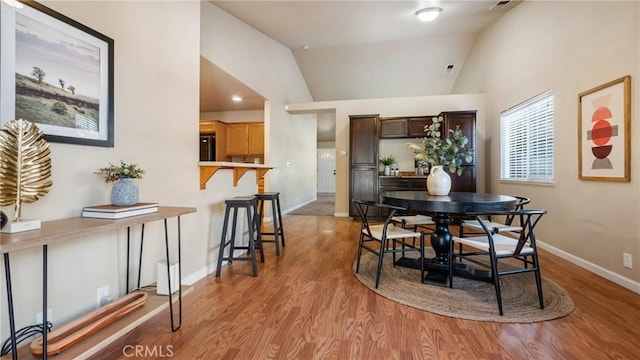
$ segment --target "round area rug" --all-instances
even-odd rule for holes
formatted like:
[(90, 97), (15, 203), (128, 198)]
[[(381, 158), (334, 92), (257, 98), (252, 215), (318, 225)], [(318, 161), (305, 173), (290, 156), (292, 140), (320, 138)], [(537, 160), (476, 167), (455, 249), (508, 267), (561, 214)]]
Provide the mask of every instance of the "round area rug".
[[(534, 276), (533, 272), (503, 276), (500, 281), (504, 315), (500, 317), (493, 283), (454, 277), (453, 288), (443, 287), (420, 283), (420, 270), (397, 266), (393, 268), (391, 254), (385, 255), (378, 289), (375, 289), (375, 276), (378, 256), (365, 251), (362, 256), (359, 273), (355, 273), (355, 262), (353, 267), (356, 278), (376, 293), (393, 301), (419, 309), (446, 316), (481, 321), (527, 323), (549, 320), (565, 316), (575, 309), (573, 301), (567, 292), (550, 280), (543, 277), (543, 296), (545, 308), (540, 310)], [(434, 257), (433, 250), (429, 248), (425, 252), (425, 257)]]

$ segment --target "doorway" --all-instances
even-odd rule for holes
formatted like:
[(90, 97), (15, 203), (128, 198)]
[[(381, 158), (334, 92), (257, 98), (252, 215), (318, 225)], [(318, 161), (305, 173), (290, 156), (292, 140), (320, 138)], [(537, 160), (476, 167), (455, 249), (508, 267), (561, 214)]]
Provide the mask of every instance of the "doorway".
[(336, 186), (335, 181), (335, 176), (336, 160), (335, 158), (336, 152), (335, 148), (317, 148), (317, 193), (335, 193)]

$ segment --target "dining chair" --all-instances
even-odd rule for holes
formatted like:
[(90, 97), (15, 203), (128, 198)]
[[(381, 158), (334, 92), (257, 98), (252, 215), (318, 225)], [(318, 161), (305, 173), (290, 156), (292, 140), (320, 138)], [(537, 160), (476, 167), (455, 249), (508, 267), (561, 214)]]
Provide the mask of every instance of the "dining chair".
[[(500, 285), (500, 276), (509, 275), (527, 272), (534, 272), (540, 309), (544, 309), (542, 286), (535, 235), (534, 229), (547, 210), (524, 210), (475, 214), (476, 220), (484, 232), (484, 236), (464, 237), (453, 237), (450, 243), (449, 262), (449, 286), (453, 288), (453, 276), (454, 260), (457, 258), (489, 268), (494, 286), (500, 315), (503, 315), (503, 308)], [(517, 217), (522, 228), (517, 234), (513, 233), (502, 235), (497, 228), (491, 227), (491, 223), (485, 216), (498, 216)], [(453, 253), (455, 243), (465, 246), (459, 253)], [(506, 263), (502, 260), (514, 259), (518, 261), (510, 261)], [(485, 263), (487, 254), (489, 258), (489, 264)], [(484, 261), (477, 259), (482, 256)], [(466, 251), (470, 247), (472, 251)], [(528, 279), (522, 278), (522, 282)]]
[[(523, 230), (521, 224), (517, 225), (513, 223), (515, 216), (511, 215), (504, 216), (504, 222), (492, 221), (491, 215), (487, 215), (485, 220), (489, 222), (487, 225), (491, 228), (496, 230), (499, 232), (513, 232), (518, 233)], [(472, 219), (462, 220), (459, 229), (459, 237), (464, 237), (465, 235), (484, 234), (483, 228), (475, 217)], [(523, 210), (525, 205), (530, 204), (530, 199), (525, 197), (518, 196), (514, 196), (517, 200), (514, 211)], [(465, 231), (466, 228), (469, 231)]]
[[(402, 227), (406, 229), (411, 229), (415, 232), (421, 232), (427, 235), (431, 234), (434, 230), (435, 226), (435, 222), (433, 220), (430, 216), (420, 214), (412, 215), (401, 214), (393, 216), (392, 221), (393, 223)], [(415, 242), (417, 238), (414, 238), (411, 245), (415, 247)]]
[[(395, 225), (392, 220), (397, 212), (405, 211), (406, 208), (368, 201), (354, 199), (353, 202), (361, 221), (361, 225), (355, 273), (359, 272), (363, 249), (375, 254), (378, 258), (375, 283), (375, 288), (378, 288), (383, 262), (384, 253), (392, 253), (393, 257), (393, 267), (395, 267), (397, 253), (414, 252), (419, 253), (420, 259), (424, 259), (424, 233), (409, 230)], [(406, 247), (406, 240), (411, 238), (419, 238), (419, 246)], [(420, 277), (421, 283), (424, 279), (424, 261), (420, 261)], [(377, 216), (382, 213), (389, 213), (383, 221)], [(387, 245), (391, 243), (391, 248)], [(396, 247), (400, 244), (400, 248)]]

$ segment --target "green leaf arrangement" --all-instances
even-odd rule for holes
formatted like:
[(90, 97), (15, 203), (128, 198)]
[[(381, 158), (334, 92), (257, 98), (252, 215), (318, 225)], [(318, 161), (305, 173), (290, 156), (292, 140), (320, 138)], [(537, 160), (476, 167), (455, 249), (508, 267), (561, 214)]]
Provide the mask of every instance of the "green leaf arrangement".
[(0, 207), (15, 204), (15, 221), (20, 221), (21, 215), (21, 203), (33, 203), (48, 193), (49, 187), (54, 183), (50, 180), (51, 172), (51, 161), (49, 144), (44, 140), (42, 131), (31, 122), (20, 119), (11, 121), (6, 124), (4, 129), (0, 130)]
[(422, 146), (414, 143), (406, 143), (407, 147), (414, 151), (416, 159), (431, 166), (436, 165), (443, 165), (453, 174), (461, 175), (463, 171), (462, 165), (463, 161), (471, 162), (473, 158), (473, 150), (463, 148), (469, 141), (467, 137), (463, 135), (458, 125), (455, 129), (449, 129), (447, 136), (442, 138), (440, 129), (441, 125), (444, 120), (442, 116), (432, 118), (432, 123), (425, 126), (424, 130), (426, 135), (422, 140)]

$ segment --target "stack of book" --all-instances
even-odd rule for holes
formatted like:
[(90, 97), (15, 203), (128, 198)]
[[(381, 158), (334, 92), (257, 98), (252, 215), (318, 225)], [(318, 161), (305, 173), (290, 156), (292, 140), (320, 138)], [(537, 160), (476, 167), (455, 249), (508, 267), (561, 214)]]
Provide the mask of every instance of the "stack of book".
[(108, 219), (117, 219), (140, 215), (158, 212), (159, 203), (137, 203), (137, 204), (130, 206), (103, 205), (87, 207), (83, 208), (82, 217)]

